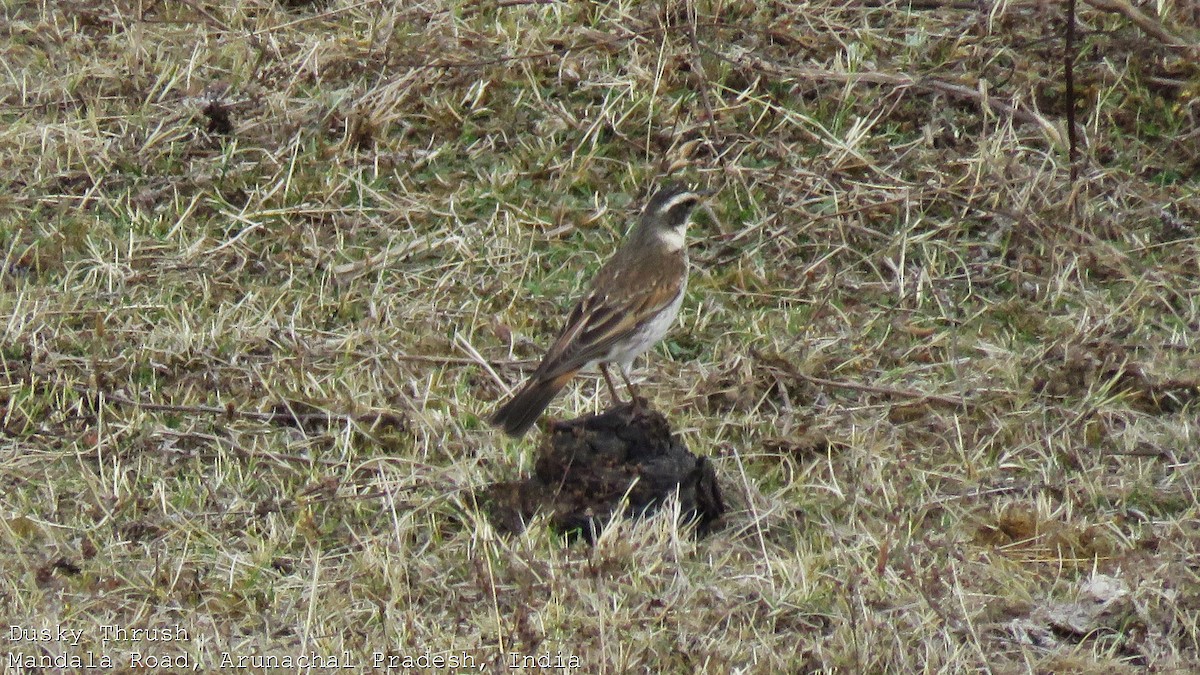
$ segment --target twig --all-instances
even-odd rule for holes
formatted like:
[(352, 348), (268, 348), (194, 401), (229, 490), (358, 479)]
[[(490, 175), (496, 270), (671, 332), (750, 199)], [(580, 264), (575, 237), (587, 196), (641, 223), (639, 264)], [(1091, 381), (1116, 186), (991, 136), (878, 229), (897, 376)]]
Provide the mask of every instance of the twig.
[(897, 84), (905, 84), (904, 80), (909, 79), (908, 84), (916, 88), (937, 91), (955, 97), (968, 99), (1020, 121), (1032, 123), (1040, 127), (1050, 137), (1053, 142), (1061, 146), (1062, 139), (1058, 129), (1044, 117), (1028, 109), (1022, 104), (1011, 105), (988, 95), (977, 89), (963, 85), (930, 78), (915, 80), (906, 74), (897, 78)]
[(309, 465), (318, 464), (329, 466), (341, 466), (345, 461), (317, 457), (273, 452), (268, 450), (250, 450), (235, 442), (230, 439), (207, 433), (195, 432), (181, 432), (169, 429), (164, 429), (159, 432), (165, 436), (172, 436), (177, 439), (194, 439), (217, 445), (225, 445), (236, 454), (245, 457), (264, 457), (275, 461), (281, 464), (296, 463)]
[[(692, 50), (692, 67), (700, 80), (700, 98), (708, 123), (711, 142), (717, 142), (719, 135), (709, 91), (711, 84), (701, 60), (701, 51), (697, 36), (697, 20), (698, 12), (692, 2), (688, 4), (689, 15), (687, 25), (687, 33)], [(722, 164), (726, 163), (723, 153), (719, 158)]]
[(225, 32), (229, 32), (230, 28), (227, 24), (219, 19), (203, 7), (192, 0), (180, 0), (180, 2), (200, 14), (210, 26)]
[[(901, 10), (941, 10), (950, 9), (980, 12), (980, 3), (975, 0), (860, 0), (857, 4), (865, 7), (876, 8), (893, 8)], [(1031, 3), (1009, 2), (1007, 7), (1020, 6)]]
[(1192, 51), (1200, 50), (1200, 46), (1188, 43), (1171, 32), (1157, 20), (1145, 14), (1133, 6), (1126, 0), (1083, 0), (1089, 5), (1100, 10), (1118, 13), (1124, 16), (1146, 33), (1169, 46), (1187, 48)]
[(357, 277), (365, 272), (380, 268), (417, 252), (428, 253), (445, 245), (450, 244), (461, 248), (464, 244), (464, 239), (456, 234), (445, 237), (434, 239), (427, 236), (418, 238), (403, 245), (390, 246), (363, 259), (334, 266), (331, 271), (340, 281), (345, 282)]
[(248, 32), (245, 37), (252, 39), (262, 34), (274, 32), (305, 23), (324, 19), (361, 8), (368, 5), (379, 4), (382, 6), (382, 0), (364, 0), (363, 2), (330, 10), (317, 14), (303, 17), (272, 26), (265, 27), (260, 29)]
[(406, 64), (407, 67), (415, 69), (464, 69), (477, 68), (514, 62), (555, 57), (561, 58), (569, 52), (595, 49), (641, 37), (645, 37), (659, 33), (665, 32), (670, 29), (656, 26), (645, 30), (629, 32), (609, 38), (584, 42), (565, 46), (555, 49), (493, 58), (476, 61), (441, 61), (429, 63)]
[[(1067, 0), (1067, 20), (1064, 53), (1064, 74), (1066, 93), (1066, 117), (1068, 137), (1068, 155), (1070, 166), (1070, 180), (1073, 189), (1078, 183), (1078, 166), (1077, 133), (1075, 123), (1075, 106), (1076, 96), (1073, 67), (1076, 56), (1076, 0)], [(1072, 209), (1073, 214), (1077, 213), (1077, 209)], [(1075, 195), (1074, 188), (1070, 194)]]
[(467, 354), (470, 360), (484, 369), (498, 385), (505, 389), (507, 395), (512, 394), (503, 379), (497, 374), (490, 364), (467, 339), (463, 337), (460, 333), (456, 333), (454, 337), (455, 344)]
[(751, 348), (751, 353), (756, 359), (766, 362), (783, 370), (793, 377), (822, 386), (839, 388), (889, 396), (935, 402), (957, 407), (964, 407), (968, 404), (964, 398), (954, 396), (928, 393), (914, 390), (863, 384), (837, 380), (831, 380), (808, 375), (803, 373), (790, 362), (779, 356), (768, 356), (763, 354), (755, 348)]
[[(527, 5), (549, 5), (563, 3), (565, 0), (501, 0), (495, 4), (495, 8), (499, 9)], [(475, 11), (480, 11), (478, 7)]]
[(155, 403), (136, 400), (110, 391), (98, 391), (82, 385), (73, 385), (75, 391), (86, 396), (102, 397), (107, 401), (123, 406), (137, 408), (147, 411), (221, 415), (236, 419), (246, 419), (271, 423), (279, 423), (292, 425), (346, 423), (355, 423), (370, 427), (380, 423), (394, 426), (403, 419), (394, 413), (380, 412), (365, 413), (356, 415), (323, 411), (315, 413), (295, 413), (283, 405), (281, 410), (266, 412), (239, 410), (232, 403), (225, 407), (198, 405), (184, 405)]
[(787, 66), (770, 62), (760, 57), (752, 57), (753, 63), (744, 63), (733, 57), (709, 50), (716, 57), (733, 65), (747, 67), (785, 77), (852, 84), (863, 83), (894, 86), (901, 89), (906, 88), (942, 93), (955, 98), (967, 99), (1023, 122), (1032, 123), (1040, 127), (1053, 143), (1061, 146), (1063, 140), (1058, 130), (1050, 121), (1021, 103), (1009, 104), (967, 85), (933, 78), (917, 77), (903, 73), (874, 72), (844, 73), (808, 66)]
[[(481, 365), (479, 359), (468, 357), (459, 357), (444, 355), (426, 355), (392, 354), (391, 358), (397, 361), (460, 366), (475, 365)], [(486, 362), (490, 367), (526, 367), (541, 362), (534, 359), (513, 359), (504, 361), (491, 360)]]

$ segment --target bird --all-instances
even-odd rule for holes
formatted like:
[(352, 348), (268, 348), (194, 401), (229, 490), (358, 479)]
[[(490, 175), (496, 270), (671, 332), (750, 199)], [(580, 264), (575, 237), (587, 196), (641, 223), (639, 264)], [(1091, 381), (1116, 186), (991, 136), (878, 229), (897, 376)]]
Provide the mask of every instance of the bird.
[(615, 402), (620, 402), (606, 365), (615, 362), (634, 401), (639, 397), (629, 378), (633, 361), (667, 335), (680, 310), (687, 285), (688, 269), (686, 230), (693, 210), (712, 192), (672, 184), (660, 188), (647, 202), (637, 223), (611, 258), (600, 268), (583, 295), (574, 306), (558, 336), (535, 371), (515, 394), (495, 411), (488, 421), (509, 435), (518, 438), (531, 427), (553, 399), (579, 371), (597, 365)]

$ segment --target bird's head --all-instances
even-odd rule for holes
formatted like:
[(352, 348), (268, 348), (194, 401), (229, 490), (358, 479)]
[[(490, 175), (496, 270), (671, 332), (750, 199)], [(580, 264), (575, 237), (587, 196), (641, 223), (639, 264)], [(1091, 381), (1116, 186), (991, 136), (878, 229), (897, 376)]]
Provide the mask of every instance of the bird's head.
[[(681, 239), (694, 209), (713, 192), (705, 190), (693, 190), (677, 184), (673, 184), (662, 188), (650, 198), (643, 210), (642, 217), (643, 227), (662, 236), (665, 240), (670, 237), (673, 241)], [(681, 240), (678, 245), (683, 245)]]

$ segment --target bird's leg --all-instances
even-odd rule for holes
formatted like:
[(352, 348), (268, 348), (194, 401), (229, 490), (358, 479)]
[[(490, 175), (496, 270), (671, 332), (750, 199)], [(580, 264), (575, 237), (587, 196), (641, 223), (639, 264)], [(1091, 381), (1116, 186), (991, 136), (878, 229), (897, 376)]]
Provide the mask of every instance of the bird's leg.
[(631, 396), (631, 402), (637, 404), (641, 401), (644, 401), (637, 388), (630, 379), (628, 374), (624, 368), (619, 368), (625, 385)]
[(599, 366), (600, 371), (603, 376), (610, 393), (614, 405), (620, 404), (622, 402), (620, 398), (617, 394), (615, 386), (608, 371), (606, 363), (600, 363)]

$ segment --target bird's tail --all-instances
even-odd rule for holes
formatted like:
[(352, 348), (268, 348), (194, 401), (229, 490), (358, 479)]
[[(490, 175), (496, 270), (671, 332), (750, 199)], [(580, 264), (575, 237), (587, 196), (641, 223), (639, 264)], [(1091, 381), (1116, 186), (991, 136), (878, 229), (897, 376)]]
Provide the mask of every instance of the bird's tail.
[(579, 370), (575, 369), (546, 380), (531, 380), (511, 399), (499, 408), (489, 420), (492, 425), (500, 428), (510, 436), (517, 437), (522, 435), (530, 428), (556, 395)]

